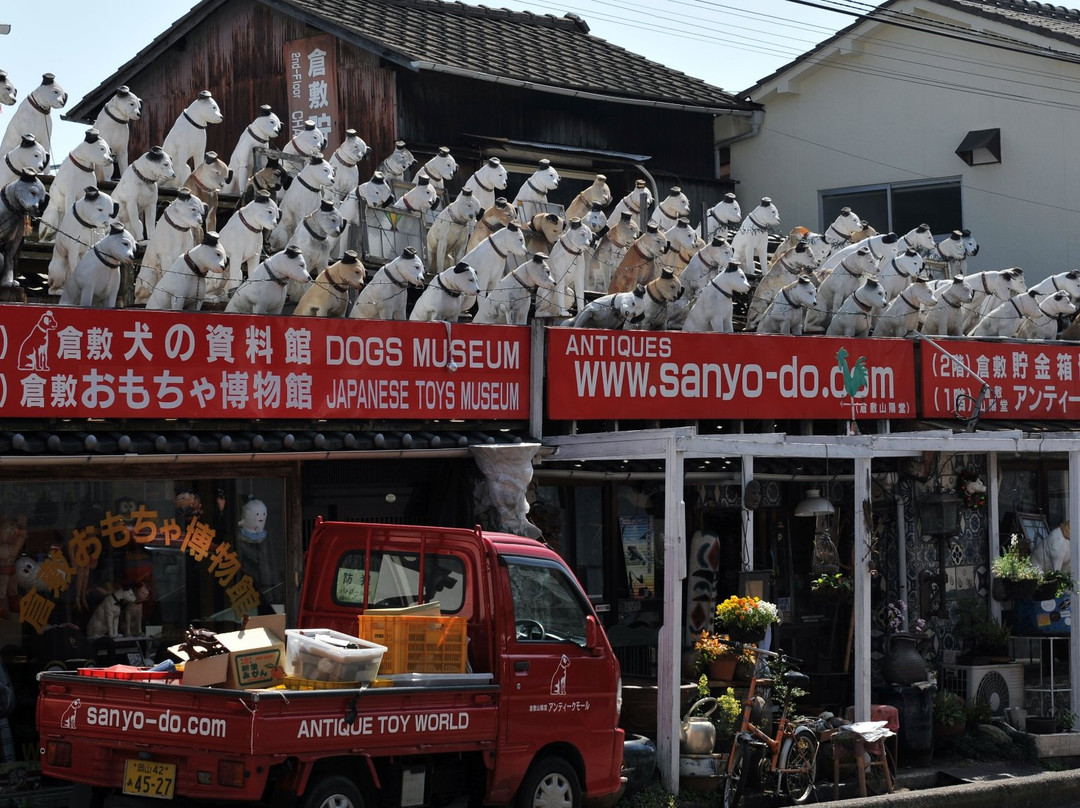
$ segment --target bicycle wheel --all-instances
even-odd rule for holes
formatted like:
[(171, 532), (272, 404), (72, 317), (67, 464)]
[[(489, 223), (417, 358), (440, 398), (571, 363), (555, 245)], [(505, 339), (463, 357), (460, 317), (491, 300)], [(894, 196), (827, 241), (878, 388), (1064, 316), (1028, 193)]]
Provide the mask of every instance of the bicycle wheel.
[(742, 801), (749, 769), (747, 759), (745, 743), (739, 743), (732, 753), (733, 757), (729, 764), (727, 776), (724, 783), (723, 808), (738, 808)]
[(784, 791), (789, 799), (796, 804), (806, 803), (813, 795), (816, 772), (816, 758), (819, 744), (815, 736), (808, 732), (802, 732), (797, 734), (793, 740), (786, 756), (784, 780)]

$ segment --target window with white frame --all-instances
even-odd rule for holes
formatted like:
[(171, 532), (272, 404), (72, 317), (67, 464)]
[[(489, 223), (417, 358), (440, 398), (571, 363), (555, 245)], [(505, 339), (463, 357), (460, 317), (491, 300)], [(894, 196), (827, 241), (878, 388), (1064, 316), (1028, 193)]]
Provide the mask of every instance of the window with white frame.
[(944, 234), (964, 227), (960, 178), (948, 178), (917, 182), (890, 183), (824, 190), (820, 192), (820, 207), (823, 228), (836, 218), (843, 207), (849, 207), (879, 232), (895, 232), (901, 235), (923, 223), (927, 223), (935, 234)]

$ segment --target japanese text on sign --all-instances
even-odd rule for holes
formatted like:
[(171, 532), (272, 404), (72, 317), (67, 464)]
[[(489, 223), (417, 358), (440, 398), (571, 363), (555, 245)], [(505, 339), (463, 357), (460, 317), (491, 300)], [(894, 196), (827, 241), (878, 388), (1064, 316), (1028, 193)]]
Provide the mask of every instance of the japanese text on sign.
[(330, 151), (340, 143), (339, 131), (343, 128), (340, 124), (336, 82), (337, 69), (335, 39), (328, 34), (315, 37), (289, 41), (284, 44), (288, 105), (288, 126), (292, 136), (304, 130), (305, 121), (312, 120), (329, 142), (326, 151)]

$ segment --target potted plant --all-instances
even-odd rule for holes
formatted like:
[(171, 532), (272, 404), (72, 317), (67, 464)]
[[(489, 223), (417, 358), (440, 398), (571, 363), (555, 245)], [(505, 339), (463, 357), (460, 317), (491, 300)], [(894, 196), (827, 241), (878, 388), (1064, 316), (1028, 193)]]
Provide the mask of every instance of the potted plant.
[(978, 598), (965, 598), (959, 602), (955, 633), (957, 637), (963, 644), (964, 652), (962, 658), (969, 660), (971, 664), (985, 664), (995, 661), (1007, 661), (1011, 658), (1008, 645), (1011, 634), (1010, 629), (990, 616), (986, 604)]
[[(716, 740), (714, 746), (714, 752), (725, 753), (729, 751), (741, 720), (742, 706), (733, 689), (729, 686), (722, 695), (716, 697), (716, 707), (710, 711), (709, 716), (716, 730)], [(698, 702), (711, 696), (712, 690), (707, 676), (703, 673), (697, 682)]]
[(716, 681), (731, 681), (734, 677), (734, 671), (739, 659), (739, 652), (735, 647), (716, 634), (704, 630), (695, 643), (696, 661), (697, 670), (710, 679)]
[(1018, 534), (1013, 534), (1009, 544), (998, 557), (993, 560), (991, 567), (994, 579), (993, 594), (996, 599), (1003, 600), (1030, 597), (1043, 576), (1042, 570), (1034, 563), (1020, 545)]
[(907, 685), (926, 680), (928, 665), (919, 647), (919, 642), (923, 639), (926, 628), (926, 621), (919, 618), (905, 630), (905, 618), (907, 611), (906, 601), (898, 601), (887, 604), (887, 625), (888, 631), (885, 643), (885, 654), (882, 659), (881, 672), (886, 682), (893, 684)]
[(954, 737), (963, 733), (967, 719), (967, 714), (964, 700), (950, 690), (939, 690), (934, 696), (932, 707), (932, 715), (935, 732), (944, 737)]
[(1053, 569), (1044, 572), (1032, 596), (1035, 600), (1046, 600), (1059, 598), (1076, 590), (1076, 581), (1067, 570)]
[(717, 633), (724, 634), (734, 641), (748, 643), (754, 643), (762, 641), (771, 626), (780, 622), (780, 614), (777, 606), (758, 597), (738, 596), (733, 595), (717, 605), (714, 621), (714, 628)]
[(853, 582), (850, 576), (840, 572), (829, 574), (823, 574), (811, 580), (811, 591), (815, 598), (822, 600), (846, 602), (853, 596)]

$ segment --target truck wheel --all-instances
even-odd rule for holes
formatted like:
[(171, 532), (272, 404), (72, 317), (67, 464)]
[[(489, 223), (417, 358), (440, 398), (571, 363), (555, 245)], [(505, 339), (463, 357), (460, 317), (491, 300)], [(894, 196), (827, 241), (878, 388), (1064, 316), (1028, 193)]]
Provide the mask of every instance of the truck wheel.
[(301, 804), (303, 808), (364, 808), (369, 805), (360, 789), (353, 781), (346, 777), (338, 775), (330, 775), (323, 778), (305, 793)]
[(576, 772), (565, 760), (556, 756), (550, 756), (541, 759), (532, 765), (521, 786), (515, 808), (579, 808), (581, 801), (580, 783)]

